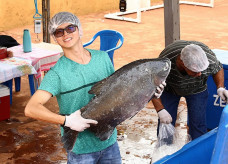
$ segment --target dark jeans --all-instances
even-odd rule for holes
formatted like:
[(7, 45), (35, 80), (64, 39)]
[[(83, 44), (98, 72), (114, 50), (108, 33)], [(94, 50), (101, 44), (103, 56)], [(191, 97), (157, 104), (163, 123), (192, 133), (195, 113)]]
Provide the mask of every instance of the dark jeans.
[[(206, 133), (207, 133), (206, 118), (206, 109), (208, 98), (208, 90), (206, 90), (200, 93), (187, 96), (185, 96), (186, 101), (188, 110), (188, 117), (189, 133), (192, 139), (192, 140), (197, 138)], [(175, 124), (177, 116), (177, 110), (181, 96), (177, 96), (164, 91), (161, 97), (162, 102), (165, 108), (169, 113), (172, 117), (172, 123), (174, 127), (175, 125)], [(159, 128), (159, 123), (158, 126)]]
[(67, 164), (121, 164), (121, 158), (118, 144), (117, 142), (115, 143), (109, 147), (101, 151), (92, 153), (84, 154), (76, 154), (72, 152), (68, 152), (67, 158), (68, 158)]

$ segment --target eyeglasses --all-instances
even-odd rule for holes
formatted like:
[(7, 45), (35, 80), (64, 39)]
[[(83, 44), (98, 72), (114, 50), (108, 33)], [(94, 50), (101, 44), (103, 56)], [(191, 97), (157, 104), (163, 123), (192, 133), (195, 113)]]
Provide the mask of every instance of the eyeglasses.
[(62, 37), (64, 35), (64, 31), (65, 31), (69, 34), (70, 33), (72, 33), (76, 31), (76, 27), (78, 26), (75, 25), (70, 25), (65, 28), (63, 29), (56, 29), (56, 31), (52, 34), (57, 38)]

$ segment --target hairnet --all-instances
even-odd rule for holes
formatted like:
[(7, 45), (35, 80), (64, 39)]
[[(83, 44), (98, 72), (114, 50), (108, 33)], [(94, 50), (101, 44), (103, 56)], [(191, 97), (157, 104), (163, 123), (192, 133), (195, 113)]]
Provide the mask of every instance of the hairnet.
[(205, 52), (204, 51), (200, 46), (193, 44), (191, 44), (184, 47), (181, 52), (181, 56), (180, 57), (184, 64), (187, 68), (194, 72), (200, 72), (204, 70), (208, 67), (209, 64), (208, 59)]
[(58, 13), (52, 17), (52, 18), (49, 23), (48, 28), (50, 34), (53, 34), (57, 28), (59, 26), (65, 23), (70, 23), (77, 26), (79, 31), (79, 35), (81, 38), (82, 34), (82, 31), (80, 22), (78, 18), (73, 14), (69, 12), (60, 12)]

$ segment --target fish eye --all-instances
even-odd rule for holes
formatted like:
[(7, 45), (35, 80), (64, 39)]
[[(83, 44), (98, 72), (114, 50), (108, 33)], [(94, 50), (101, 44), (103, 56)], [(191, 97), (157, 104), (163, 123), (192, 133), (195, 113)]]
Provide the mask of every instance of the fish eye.
[(164, 68), (163, 67), (163, 71), (167, 71), (169, 69), (169, 65), (166, 61), (166, 64)]

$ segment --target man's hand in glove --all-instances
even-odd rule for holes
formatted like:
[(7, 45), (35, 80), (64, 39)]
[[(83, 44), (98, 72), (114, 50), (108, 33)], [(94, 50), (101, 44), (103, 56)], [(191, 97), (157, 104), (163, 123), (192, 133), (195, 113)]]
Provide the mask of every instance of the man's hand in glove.
[(170, 114), (168, 113), (166, 109), (163, 109), (158, 112), (158, 116), (160, 120), (161, 124), (162, 123), (168, 124), (172, 122), (172, 118)]
[(63, 126), (66, 126), (72, 129), (73, 130), (80, 132), (81, 132), (90, 127), (90, 124), (97, 124), (98, 122), (94, 120), (89, 119), (85, 119), (81, 116), (81, 112), (82, 111), (78, 110), (76, 111), (70, 115), (68, 116), (66, 116), (65, 121), (65, 125)]
[(155, 98), (160, 98), (160, 96), (161, 96), (165, 86), (166, 86), (165, 80), (164, 82), (163, 82), (156, 88), (155, 95), (154, 94)]
[(221, 87), (217, 89), (217, 93), (219, 97), (220, 96), (222, 100), (226, 102), (227, 104), (228, 102), (228, 90), (224, 89), (226, 88)]

